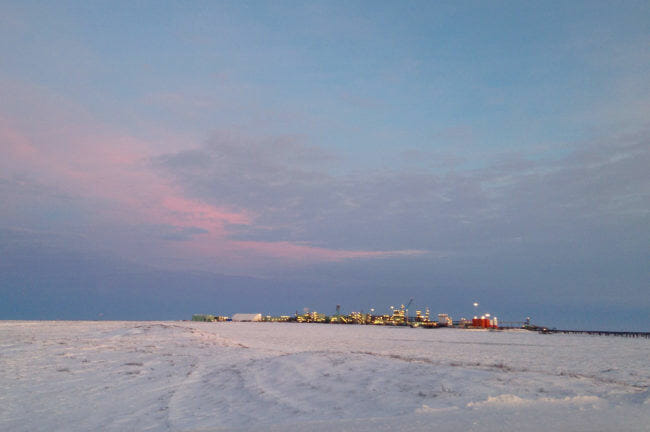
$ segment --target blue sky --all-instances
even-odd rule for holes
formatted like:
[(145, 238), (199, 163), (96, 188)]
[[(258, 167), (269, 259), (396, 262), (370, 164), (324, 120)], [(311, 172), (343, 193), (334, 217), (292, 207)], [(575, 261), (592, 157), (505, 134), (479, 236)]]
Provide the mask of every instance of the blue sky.
[[(248, 288), (275, 312), (347, 302), (352, 310), (374, 301), (386, 306), (413, 298), (461, 314), (468, 297), (490, 297), (506, 316), (538, 314), (541, 319), (594, 327), (597, 315), (612, 310), (609, 327), (642, 326), (648, 315), (649, 160), (650, 68), (648, 2), (583, 2), (165, 2), (3, 2), (0, 6), (0, 141), (5, 157), (0, 161), (1, 237), (5, 254), (3, 289), (8, 292), (30, 283), (37, 294), (62, 289), (51, 281), (51, 255), (95, 257), (107, 270), (86, 277), (93, 289), (110, 285), (102, 275), (144, 269), (148, 272), (200, 272), (260, 278), (299, 292), (300, 305), (273, 300), (274, 287)], [(18, 296), (1, 312), (7, 317), (40, 318), (31, 293)], [(129, 298), (116, 292), (115, 296), (87, 298), (89, 309), (129, 303)], [(60, 266), (83, 275), (87, 267), (71, 258)], [(162, 318), (180, 317), (189, 311), (171, 308)], [(29, 267), (35, 279), (30, 282), (20, 272)], [(179, 290), (170, 284), (164, 292), (173, 297)]]

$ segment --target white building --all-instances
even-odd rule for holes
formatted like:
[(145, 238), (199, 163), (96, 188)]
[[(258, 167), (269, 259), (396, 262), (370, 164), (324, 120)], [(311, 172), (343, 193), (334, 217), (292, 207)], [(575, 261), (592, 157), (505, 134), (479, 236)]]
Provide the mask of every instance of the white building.
[(452, 324), (452, 320), (450, 316), (447, 314), (441, 313), (439, 314), (438, 315), (438, 325), (441, 326), (451, 326)]
[(235, 322), (257, 322), (262, 321), (262, 315), (259, 313), (256, 314), (252, 313), (237, 313), (239, 314), (234, 314), (232, 317), (232, 321)]

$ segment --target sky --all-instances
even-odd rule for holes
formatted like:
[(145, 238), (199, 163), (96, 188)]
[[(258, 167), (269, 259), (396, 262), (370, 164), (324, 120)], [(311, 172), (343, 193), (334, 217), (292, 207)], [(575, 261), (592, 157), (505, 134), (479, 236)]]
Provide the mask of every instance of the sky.
[(287, 313), (308, 308), (332, 314), (339, 303), (345, 310), (385, 310), (413, 299), (416, 308), (449, 313), (455, 318), (488, 312), (514, 322), (529, 316), (542, 325), (577, 328), (650, 329), (650, 79), (650, 3), (644, 1), (500, 2), (447, 1), (201, 2), (65, 2), (1, 1), (0, 6), (0, 228), (0, 319), (183, 319), (196, 312), (228, 314), (239, 312)]

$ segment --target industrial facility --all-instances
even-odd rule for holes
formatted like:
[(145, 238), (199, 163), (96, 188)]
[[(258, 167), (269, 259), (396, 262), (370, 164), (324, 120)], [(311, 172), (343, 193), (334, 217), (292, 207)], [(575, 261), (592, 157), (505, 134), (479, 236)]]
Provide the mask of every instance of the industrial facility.
[[(385, 314), (377, 314), (372, 307), (368, 313), (362, 312), (351, 312), (347, 314), (342, 314), (340, 305), (336, 305), (336, 313), (331, 316), (304, 308), (303, 313), (296, 312), (292, 315), (275, 316), (258, 313), (235, 313), (232, 317), (214, 314), (192, 314), (192, 322), (280, 322), (372, 325), (387, 326), (408, 326), (414, 328), (458, 328), (472, 330), (494, 331), (498, 330), (519, 329), (534, 331), (544, 334), (556, 333), (619, 336), (634, 338), (650, 338), (650, 332), (626, 332), (591, 330), (565, 330), (534, 325), (529, 317), (520, 322), (499, 322), (496, 316), (486, 313), (474, 316), (470, 319), (464, 318), (454, 321), (448, 313), (437, 313), (437, 319), (432, 319), (428, 306), (424, 311), (416, 310), (414, 315), (409, 314), (409, 308), (414, 300), (410, 299), (408, 303), (399, 307), (390, 306), (390, 312)], [(474, 312), (478, 311), (479, 302), (473, 302)]]
[[(404, 326), (428, 328), (437, 328), (450, 327), (472, 329), (500, 329), (497, 317), (486, 314), (480, 316), (475, 316), (471, 319), (463, 318), (455, 322), (448, 313), (437, 313), (437, 319), (432, 319), (429, 308), (424, 309), (424, 313), (420, 310), (416, 310), (414, 315), (409, 314), (409, 309), (414, 299), (410, 299), (407, 305), (403, 304), (399, 307), (390, 306), (390, 312), (385, 314), (376, 314), (373, 308), (368, 313), (362, 312), (351, 312), (347, 314), (342, 314), (340, 305), (337, 305), (335, 314), (331, 316), (307, 309), (302, 313), (296, 312), (292, 315), (283, 315), (279, 316), (265, 315), (258, 313), (236, 313), (231, 317), (207, 314), (196, 314), (192, 316), (192, 321), (207, 322), (222, 322), (226, 321), (241, 322), (286, 322), (309, 323), (338, 324), (374, 325), (393, 326)], [(479, 303), (474, 303), (475, 308)]]

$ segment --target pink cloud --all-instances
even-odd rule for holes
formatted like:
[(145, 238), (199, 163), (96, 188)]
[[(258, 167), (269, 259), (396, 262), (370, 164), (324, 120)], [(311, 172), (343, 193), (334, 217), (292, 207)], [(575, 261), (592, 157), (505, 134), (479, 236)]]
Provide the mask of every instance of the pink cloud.
[[(187, 241), (160, 243), (159, 239), (152, 239), (151, 249), (166, 248), (167, 254), (233, 262), (241, 261), (253, 266), (252, 260), (266, 258), (287, 263), (295, 263), (380, 258), (399, 255), (418, 255), (422, 251), (384, 251), (336, 250), (289, 242), (272, 242), (238, 241), (229, 238), (228, 224), (255, 225), (255, 216), (247, 210), (230, 206), (226, 203), (216, 206), (189, 196), (177, 186), (157, 174), (146, 162), (156, 155), (157, 145), (113, 130), (87, 118), (80, 121), (50, 107), (37, 109), (33, 117), (48, 119), (31, 124), (16, 116), (0, 112), (0, 140), (5, 158), (0, 163), (4, 176), (18, 173), (30, 175), (39, 181), (92, 204), (96, 209), (91, 222), (98, 225), (108, 224), (112, 227), (142, 225), (165, 225), (180, 228), (201, 228), (207, 232)], [(77, 107), (73, 112), (84, 111)]]
[(267, 254), (271, 256), (288, 259), (297, 259), (307, 261), (341, 261), (349, 259), (359, 259), (382, 258), (401, 256), (420, 255), (427, 252), (415, 250), (379, 251), (349, 250), (342, 250), (317, 247), (304, 244), (299, 244), (287, 242), (268, 242), (240, 241), (234, 243), (235, 246), (244, 250), (248, 249)]
[(14, 128), (10, 126), (8, 121), (0, 117), (0, 143), (2, 143), (3, 154), (5, 152), (5, 158), (12, 159), (27, 159), (34, 156), (37, 150), (30, 144), (29, 140)]
[[(210, 205), (195, 199), (184, 197), (181, 191), (169, 184), (147, 167), (145, 161), (149, 159), (151, 152), (148, 143), (132, 138), (107, 133), (103, 131), (91, 131), (70, 126), (24, 133), (5, 119), (0, 119), (0, 140), (5, 151), (5, 173), (29, 173), (44, 183), (55, 185), (70, 194), (106, 203), (110, 210), (107, 214), (130, 223), (164, 224), (199, 227), (225, 236), (224, 225), (229, 224), (248, 224), (252, 218), (244, 211), (236, 211)], [(40, 140), (49, 139), (48, 145), (38, 145)], [(61, 144), (52, 146), (52, 142)]]
[(309, 264), (321, 262), (339, 262), (352, 259), (377, 259), (401, 256), (416, 256), (430, 253), (428, 251), (416, 250), (374, 251), (330, 249), (314, 246), (307, 244), (287, 242), (267, 242), (227, 240), (223, 241), (211, 235), (197, 237), (194, 241), (175, 245), (179, 250), (183, 250), (183, 255), (208, 258), (216, 262), (228, 261), (232, 266), (247, 268), (253, 266), (253, 262), (262, 262), (268, 265), (277, 265)]

